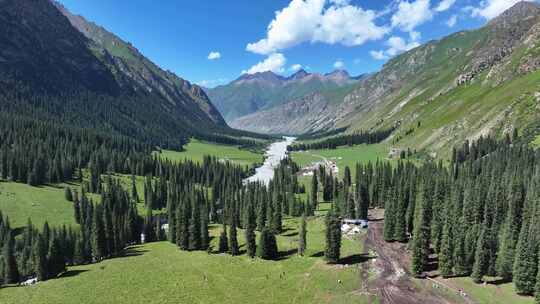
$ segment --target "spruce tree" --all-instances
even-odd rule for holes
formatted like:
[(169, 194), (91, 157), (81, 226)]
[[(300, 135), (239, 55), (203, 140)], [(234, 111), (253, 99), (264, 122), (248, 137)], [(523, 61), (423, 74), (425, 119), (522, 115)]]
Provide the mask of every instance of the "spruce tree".
[(65, 199), (70, 202), (74, 201), (73, 200), (73, 194), (70, 188), (66, 187), (65, 190)]
[(259, 202), (257, 210), (257, 229), (258, 231), (262, 231), (266, 225), (267, 219), (266, 217), (267, 213), (267, 203), (265, 199), (264, 199)]
[(418, 277), (422, 276), (426, 268), (428, 261), (430, 246), (430, 232), (431, 224), (430, 226), (431, 214), (431, 191), (430, 182), (426, 176), (419, 198), (418, 206), (419, 210), (418, 221), (415, 225), (415, 230), (413, 235), (412, 252), (412, 273)]
[(257, 247), (257, 256), (263, 259), (270, 260), (278, 258), (278, 252), (276, 239), (274, 235), (271, 230), (265, 227), (260, 234), (259, 243)]
[(202, 250), (206, 250), (209, 248), (210, 244), (210, 237), (208, 228), (208, 224), (209, 218), (208, 211), (206, 207), (206, 203), (205, 202), (203, 208), (202, 206), (202, 211), (200, 223), (200, 249)]
[(92, 242), (91, 240), (92, 248), (92, 255), (95, 260), (99, 261), (105, 257), (106, 245), (105, 234), (103, 224), (103, 219), (100, 206), (95, 206), (92, 221)]
[(352, 184), (351, 171), (349, 167), (350, 166), (345, 166), (344, 173), (343, 181), (344, 185), (345, 188), (349, 188)]
[(532, 295), (534, 291), (535, 287), (538, 263), (538, 256), (537, 258), (538, 250), (537, 242), (535, 239), (534, 230), (529, 230), (530, 223), (527, 219), (522, 226), (516, 250), (516, 256), (513, 267), (513, 281), (517, 294)]
[(227, 232), (227, 228), (225, 224), (223, 224), (222, 232), (221, 233), (219, 239), (218, 251), (221, 253), (223, 253), (227, 252), (229, 248), (228, 241)]
[(489, 258), (488, 254), (489, 248), (487, 248), (489, 244), (488, 243), (488, 236), (489, 232), (486, 230), (490, 228), (483, 227), (482, 231), (478, 240), (477, 241), (477, 245), (475, 253), (475, 258), (472, 270), (471, 276), (474, 282), (478, 283), (482, 282), (483, 277), (487, 271)]
[(316, 210), (318, 209), (318, 180), (316, 171), (313, 171), (313, 174), (311, 182), (311, 193), (310, 198), (313, 205), (313, 209)]
[(48, 274), (47, 265), (47, 253), (48, 249), (46, 246), (42, 237), (39, 235), (33, 249), (34, 271), (35, 275), (36, 274), (38, 281), (43, 281), (47, 279), (47, 272)]
[(4, 242), (3, 253), (3, 257), (5, 268), (4, 273), (4, 283), (9, 284), (14, 284), (19, 282), (20, 277), (17, 262), (15, 256), (15, 241), (13, 235), (9, 231)]
[(449, 217), (447, 217), (443, 229), (440, 254), (438, 256), (438, 260), (440, 272), (443, 278), (449, 277), (453, 272), (453, 257), (452, 229)]
[(521, 225), (521, 212), (523, 201), (523, 191), (521, 183), (514, 177), (508, 197), (508, 209), (506, 219), (501, 238), (501, 242), (497, 256), (497, 271), (499, 276), (503, 277), (504, 280), (511, 280), (516, 246), (519, 237)]
[(248, 205), (245, 232), (247, 255), (252, 258), (256, 255), (256, 240), (255, 229), (256, 225), (255, 220), (256, 222), (253, 203), (247, 203), (250, 205)]
[(281, 204), (278, 202), (275, 203), (276, 207), (273, 215), (271, 219), (270, 226), (271, 229), (274, 234), (280, 234), (282, 231), (282, 223)]
[(385, 241), (394, 241), (395, 224), (397, 215), (396, 212), (396, 206), (394, 193), (393, 188), (390, 188), (386, 197), (385, 202), (384, 218), (383, 235)]
[[(540, 304), (540, 271), (537, 271), (534, 296), (535, 300), (535, 304)], [(540, 269), (540, 265), (539, 265), (537, 265), (537, 269)], [(537, 256), (540, 256), (540, 253), (537, 253)], [(538, 263), (540, 264), (540, 260), (539, 258)]]
[(194, 202), (192, 206), (192, 213), (191, 217), (189, 221), (189, 229), (188, 227), (189, 233), (189, 250), (196, 250), (200, 249), (201, 243), (201, 238), (200, 236), (201, 230), (199, 206)]
[(340, 257), (341, 239), (341, 224), (339, 218), (332, 212), (328, 212), (325, 219), (326, 230), (325, 235), (326, 235), (325, 258), (326, 261), (331, 264), (334, 264), (338, 262)]
[(239, 248), (237, 236), (237, 227), (236, 220), (233, 215), (233, 217), (232, 222), (230, 226), (229, 233), (229, 253), (233, 256), (239, 255)]
[(143, 230), (145, 235), (145, 242), (152, 242), (156, 240), (156, 235), (157, 231), (155, 231), (155, 224), (153, 220), (152, 208), (149, 206), (147, 206), (147, 213), (144, 222), (144, 226)]
[(47, 263), (48, 277), (51, 278), (55, 277), (64, 272), (66, 268), (65, 265), (65, 257), (62, 251), (62, 246), (57, 238), (54, 238), (51, 242)]
[(301, 220), (299, 228), (298, 250), (298, 252), (299, 256), (304, 256), (306, 248), (306, 241), (307, 227), (306, 218), (305, 214), (303, 214)]

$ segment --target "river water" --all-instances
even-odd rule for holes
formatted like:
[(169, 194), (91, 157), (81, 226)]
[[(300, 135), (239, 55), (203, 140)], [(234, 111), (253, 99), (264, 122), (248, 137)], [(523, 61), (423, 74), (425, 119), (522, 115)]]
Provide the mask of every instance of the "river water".
[(263, 165), (257, 168), (255, 174), (245, 180), (247, 182), (261, 182), (267, 185), (272, 179), (274, 174), (274, 170), (279, 164), (281, 160), (287, 157), (287, 147), (293, 143), (295, 139), (294, 137), (283, 137), (283, 141), (276, 142), (271, 144), (268, 148), (265, 154), (266, 158)]

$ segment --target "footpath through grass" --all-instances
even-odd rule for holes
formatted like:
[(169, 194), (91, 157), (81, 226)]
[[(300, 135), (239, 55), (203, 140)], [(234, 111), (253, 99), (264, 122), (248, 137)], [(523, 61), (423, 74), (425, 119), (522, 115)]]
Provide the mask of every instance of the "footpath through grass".
[[(306, 257), (296, 256), (298, 219), (285, 219), (284, 224), (284, 232), (278, 238), (278, 245), (283, 257), (277, 261), (267, 261), (259, 259), (251, 259), (244, 255), (236, 257), (224, 254), (209, 254), (205, 252), (187, 252), (178, 250), (176, 246), (167, 242), (152, 243), (130, 248), (127, 256), (104, 261), (98, 264), (73, 267), (61, 278), (44, 282), (28, 287), (15, 287), (0, 289), (0, 298), (4, 304), (19, 303), (124, 303), (322, 303), (367, 303), (367, 298), (354, 292), (360, 288), (359, 262), (362, 262), (360, 242), (343, 239), (342, 255), (350, 265), (328, 265), (323, 261), (322, 254), (324, 247), (324, 218), (318, 217), (309, 219), (307, 242), (308, 249)], [(239, 242), (244, 250), (243, 231), (239, 229)], [(221, 228), (214, 225), (211, 232), (213, 236), (217, 236)], [(216, 249), (218, 239), (214, 237), (212, 244)]]
[(163, 150), (160, 157), (174, 161), (183, 161), (187, 159), (190, 159), (197, 162), (202, 162), (205, 155), (212, 155), (220, 159), (227, 160), (242, 165), (247, 165), (249, 166), (253, 164), (262, 162), (263, 158), (263, 154), (241, 149), (236, 146), (219, 144), (200, 141), (201, 140), (192, 139), (185, 147), (185, 151), (181, 152), (168, 150)]

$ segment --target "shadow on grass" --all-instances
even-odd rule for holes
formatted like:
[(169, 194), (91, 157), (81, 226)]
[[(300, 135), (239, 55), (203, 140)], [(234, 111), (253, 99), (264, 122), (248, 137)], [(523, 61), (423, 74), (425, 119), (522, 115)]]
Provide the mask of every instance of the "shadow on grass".
[(128, 257), (140, 256), (149, 251), (150, 250), (144, 249), (143, 250), (141, 245), (135, 245), (127, 248), (121, 253), (119, 255), (111, 257), (108, 259), (112, 259)]
[(89, 271), (87, 270), (68, 270), (60, 276), (58, 277), (60, 278), (64, 278), (73, 277), (85, 272)]
[(311, 255), (311, 257), (320, 257), (324, 256), (324, 252), (322, 251), (318, 251), (320, 252), (317, 252)]
[(361, 263), (363, 263), (372, 259), (376, 258), (377, 257), (368, 253), (363, 253), (361, 254), (356, 254), (341, 258), (338, 264), (345, 265), (353, 265)]
[(278, 258), (275, 260), (282, 260), (287, 259), (298, 252), (298, 249), (296, 248), (285, 251), (280, 251), (278, 254)]
[(14, 237), (15, 237), (24, 233), (25, 229), (25, 227), (15, 227), (17, 228), (12, 228), (12, 233)]
[(281, 236), (287, 237), (291, 237), (299, 235), (298, 234), (298, 232), (293, 232), (286, 234), (282, 234)]
[[(469, 273), (461, 274), (453, 274), (445, 276), (440, 275), (439, 273), (434, 273), (436, 274), (428, 275), (427, 276), (427, 277), (432, 278), (438, 278), (438, 277), (446, 279), (457, 278), (465, 278), (470, 277), (470, 275)], [(509, 280), (508, 282), (510, 282)], [(488, 283), (489, 285), (489, 282)]]
[(292, 230), (296, 230), (293, 228), (288, 227), (284, 229), (282, 229), (281, 233), (280, 233), (277, 235), (286, 236), (284, 234)]
[(500, 285), (508, 283), (512, 282), (511, 281), (511, 280), (503, 278), (496, 278), (492, 280), (485, 280), (486, 284), (493, 285)]

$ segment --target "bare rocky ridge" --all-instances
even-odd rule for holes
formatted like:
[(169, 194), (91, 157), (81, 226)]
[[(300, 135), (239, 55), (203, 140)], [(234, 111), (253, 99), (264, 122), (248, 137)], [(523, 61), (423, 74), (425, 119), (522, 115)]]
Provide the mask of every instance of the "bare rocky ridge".
[(335, 107), (329, 103), (325, 97), (319, 93), (313, 93), (296, 100), (294, 100), (283, 105), (272, 108), (268, 110), (261, 111), (235, 119), (230, 123), (231, 127), (256, 132), (272, 134), (298, 134), (321, 130), (333, 125), (333, 121), (324, 118), (331, 117)]

